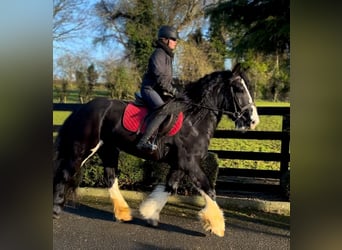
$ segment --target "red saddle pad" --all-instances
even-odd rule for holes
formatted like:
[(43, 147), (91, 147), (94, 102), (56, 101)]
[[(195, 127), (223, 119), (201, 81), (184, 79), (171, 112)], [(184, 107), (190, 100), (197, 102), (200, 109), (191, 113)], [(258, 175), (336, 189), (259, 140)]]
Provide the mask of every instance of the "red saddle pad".
[[(123, 127), (129, 131), (133, 132), (137, 132), (140, 126), (141, 126), (141, 132), (145, 132), (146, 124), (141, 125), (142, 122), (144, 122), (144, 119), (148, 112), (147, 108), (142, 106), (136, 106), (132, 103), (129, 103), (125, 109), (123, 116)], [(177, 120), (173, 126), (170, 130), (167, 135), (172, 136), (176, 134), (180, 129), (182, 125), (183, 119), (183, 113), (181, 112), (178, 116)]]

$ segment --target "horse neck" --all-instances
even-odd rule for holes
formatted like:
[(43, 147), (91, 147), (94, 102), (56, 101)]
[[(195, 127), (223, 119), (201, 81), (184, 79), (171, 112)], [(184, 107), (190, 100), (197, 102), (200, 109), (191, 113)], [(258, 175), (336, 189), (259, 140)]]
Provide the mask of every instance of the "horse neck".
[(209, 135), (210, 139), (212, 137), (222, 117), (222, 112), (220, 111), (221, 107), (218, 98), (214, 99), (205, 98), (203, 101), (203, 99), (199, 102), (193, 102), (191, 111), (186, 114), (186, 115), (193, 125), (195, 127), (200, 130), (204, 133)]
[(212, 136), (217, 126), (221, 119), (222, 115), (222, 111), (227, 105), (227, 97), (230, 93), (226, 93), (224, 80), (229, 78), (232, 74), (231, 71), (219, 71), (205, 76), (196, 82), (193, 82), (186, 86), (188, 96), (192, 103), (192, 108), (190, 108), (189, 116), (193, 124), (202, 124), (199, 126), (205, 127)]

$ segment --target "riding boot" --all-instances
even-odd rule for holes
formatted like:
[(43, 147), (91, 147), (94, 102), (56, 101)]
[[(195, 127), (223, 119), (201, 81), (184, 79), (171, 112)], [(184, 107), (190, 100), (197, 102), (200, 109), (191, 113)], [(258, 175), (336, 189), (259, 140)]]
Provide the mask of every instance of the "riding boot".
[(137, 148), (140, 150), (144, 150), (153, 151), (157, 149), (157, 145), (150, 142), (149, 141), (150, 138), (153, 134), (159, 127), (162, 122), (164, 121), (167, 116), (168, 115), (157, 115), (148, 125), (145, 132), (137, 145)]

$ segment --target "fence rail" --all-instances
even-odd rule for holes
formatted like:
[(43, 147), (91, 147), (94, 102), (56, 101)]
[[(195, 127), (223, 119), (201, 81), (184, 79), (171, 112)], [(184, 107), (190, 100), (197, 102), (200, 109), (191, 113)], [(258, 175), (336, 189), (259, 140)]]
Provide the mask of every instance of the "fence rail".
[[(258, 152), (238, 151), (216, 150), (210, 150), (208, 151), (217, 154), (219, 159), (235, 159), (246, 160), (271, 161), (280, 162), (280, 170), (264, 170), (246, 169), (224, 168), (219, 168), (219, 176), (217, 184), (220, 188), (231, 188), (231, 184), (228, 184), (221, 180), (228, 176), (237, 176), (261, 178), (271, 178), (280, 180), (284, 174), (288, 171), (289, 167), (290, 159), (289, 145), (290, 141), (290, 107), (258, 107), (258, 114), (261, 115), (282, 116), (282, 131), (247, 131), (243, 133), (239, 131), (229, 130), (217, 130), (214, 134), (214, 138), (237, 139), (266, 140), (281, 140), (281, 149), (280, 153), (276, 152)], [(78, 109), (82, 104), (67, 104), (53, 103), (53, 111), (72, 111)], [(53, 125), (53, 131), (56, 133), (61, 125)]]

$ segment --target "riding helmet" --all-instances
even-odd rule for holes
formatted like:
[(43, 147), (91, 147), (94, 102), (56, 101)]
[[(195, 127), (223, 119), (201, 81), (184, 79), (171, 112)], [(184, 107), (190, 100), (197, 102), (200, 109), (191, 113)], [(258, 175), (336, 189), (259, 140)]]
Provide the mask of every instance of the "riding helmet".
[(178, 38), (178, 34), (175, 28), (174, 28), (170, 26), (164, 25), (165, 26), (161, 26), (158, 32), (158, 38), (165, 38), (169, 39), (171, 38), (175, 40), (179, 39)]

